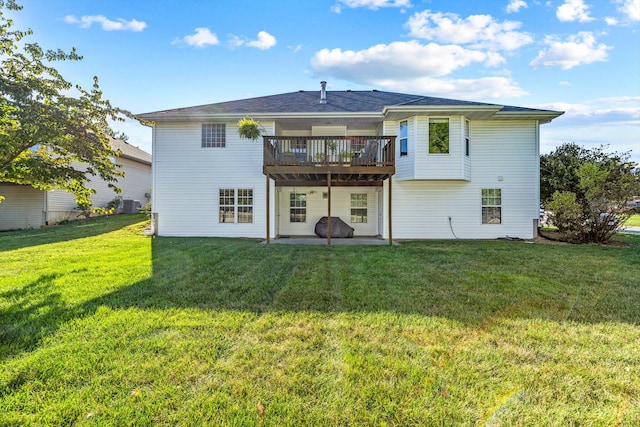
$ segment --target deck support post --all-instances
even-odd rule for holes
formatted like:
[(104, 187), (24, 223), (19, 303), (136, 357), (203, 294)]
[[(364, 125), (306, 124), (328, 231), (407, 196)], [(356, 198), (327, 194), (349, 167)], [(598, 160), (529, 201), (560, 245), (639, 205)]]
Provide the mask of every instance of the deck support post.
[(327, 174), (327, 178), (328, 198), (328, 227), (327, 244), (331, 246), (331, 174), (330, 170)]
[(266, 243), (269, 244), (270, 242), (270, 178), (268, 172), (266, 175)]
[(389, 245), (393, 245), (392, 238), (392, 176), (389, 177), (388, 199), (388, 225), (389, 241)]

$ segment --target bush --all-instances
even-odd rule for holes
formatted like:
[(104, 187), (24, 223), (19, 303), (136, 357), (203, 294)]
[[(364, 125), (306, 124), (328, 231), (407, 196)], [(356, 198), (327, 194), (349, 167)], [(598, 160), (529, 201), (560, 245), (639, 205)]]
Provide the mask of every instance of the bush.
[(564, 144), (555, 151), (541, 157), (541, 191), (542, 201), (548, 210), (552, 211), (550, 218), (553, 224), (572, 241), (600, 243), (607, 242), (614, 234), (619, 224), (624, 222), (632, 213), (625, 207), (640, 191), (640, 173), (637, 163), (630, 161), (628, 153), (605, 153), (603, 147), (588, 150), (573, 144)]

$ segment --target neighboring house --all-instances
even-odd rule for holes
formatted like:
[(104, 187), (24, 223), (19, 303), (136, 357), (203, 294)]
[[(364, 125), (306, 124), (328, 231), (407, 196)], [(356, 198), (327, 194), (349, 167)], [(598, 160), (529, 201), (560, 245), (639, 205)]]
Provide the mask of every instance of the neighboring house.
[[(404, 239), (490, 239), (504, 237), (532, 238), (536, 233), (539, 217), (539, 126), (561, 116), (561, 112), (378, 91), (326, 91), (326, 82), (321, 82), (321, 91), (303, 91), (140, 114), (139, 118), (150, 122), (153, 129), (153, 192), (152, 209), (156, 234), (167, 236), (215, 236), (256, 238), (313, 235), (316, 222), (323, 216), (339, 217), (356, 230), (354, 235)], [(256, 118), (263, 127), (263, 138), (254, 141), (238, 138), (237, 121), (244, 117)]]
[[(5, 230), (27, 228), (38, 228), (44, 225), (54, 224), (64, 220), (77, 218), (80, 213), (76, 208), (75, 196), (62, 190), (46, 191), (37, 190), (30, 186), (10, 184), (0, 184), (0, 194), (6, 197), (0, 204), (0, 230)], [(125, 177), (119, 178), (117, 185), (123, 190), (119, 196), (110, 188), (106, 182), (97, 177), (91, 177), (92, 181), (87, 185), (97, 191), (92, 197), (93, 207), (104, 207), (116, 197), (120, 197), (124, 200), (138, 200), (142, 206), (149, 201), (151, 184), (151, 163), (152, 159), (150, 154), (121, 140), (112, 140), (113, 149), (121, 151), (121, 155), (113, 159), (120, 165), (125, 172)]]

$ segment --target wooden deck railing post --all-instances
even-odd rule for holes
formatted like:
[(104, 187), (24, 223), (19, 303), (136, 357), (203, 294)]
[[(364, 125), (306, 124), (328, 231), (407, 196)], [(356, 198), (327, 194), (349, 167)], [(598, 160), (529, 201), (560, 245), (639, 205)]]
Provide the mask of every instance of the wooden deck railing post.
[(266, 243), (269, 244), (270, 242), (270, 178), (268, 172), (266, 175)]
[(389, 241), (389, 245), (393, 245), (392, 238), (392, 177), (389, 177), (388, 201), (388, 223)]
[(332, 233), (331, 226), (331, 174), (330, 170), (327, 174), (327, 178), (328, 198), (328, 227), (327, 244), (330, 245), (331, 243), (331, 231)]

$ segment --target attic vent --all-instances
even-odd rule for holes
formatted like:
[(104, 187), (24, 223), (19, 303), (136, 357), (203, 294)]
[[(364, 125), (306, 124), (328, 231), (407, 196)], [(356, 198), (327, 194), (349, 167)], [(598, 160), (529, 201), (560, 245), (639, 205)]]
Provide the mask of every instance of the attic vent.
[(320, 103), (322, 104), (326, 104), (327, 103), (326, 94), (326, 86), (327, 82), (325, 81), (321, 81), (321, 91), (320, 95), (321, 95), (320, 99)]

